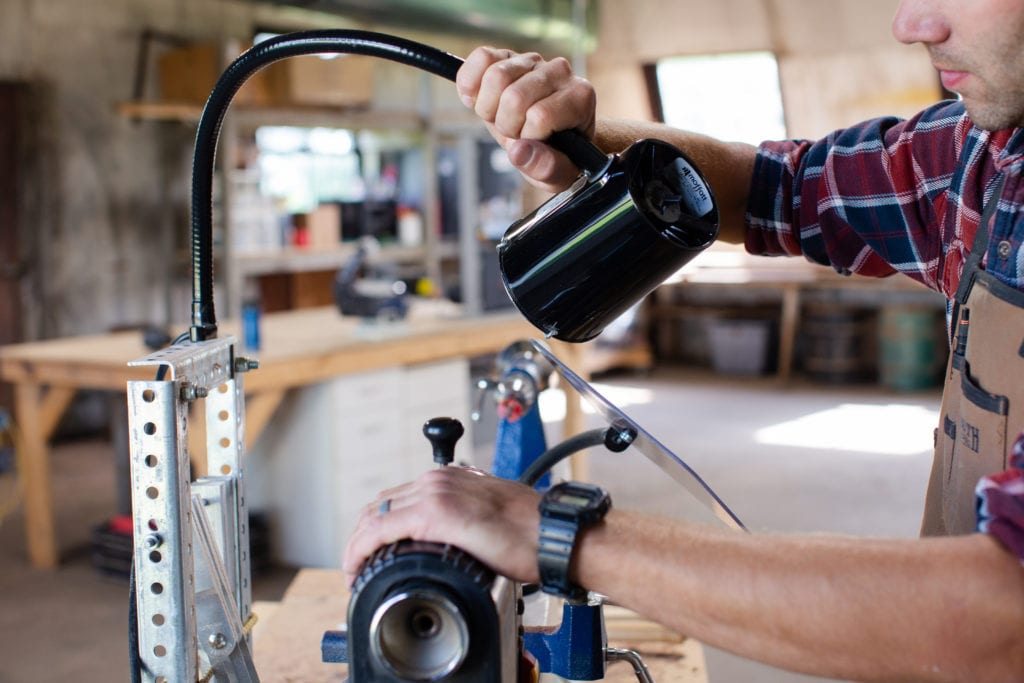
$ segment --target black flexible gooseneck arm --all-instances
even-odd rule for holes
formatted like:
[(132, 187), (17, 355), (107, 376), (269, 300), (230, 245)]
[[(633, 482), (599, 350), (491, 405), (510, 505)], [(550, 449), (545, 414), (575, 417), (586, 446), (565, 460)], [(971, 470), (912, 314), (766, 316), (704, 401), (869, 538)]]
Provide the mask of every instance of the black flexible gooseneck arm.
[[(217, 331), (213, 294), (212, 196), (216, 148), (224, 117), (235, 94), (250, 76), (271, 63), (294, 56), (328, 53), (358, 54), (379, 57), (418, 68), (453, 81), (464, 60), (451, 54), (420, 43), (381, 33), (340, 29), (301, 32), (282, 35), (260, 43), (238, 57), (223, 73), (210, 95), (199, 122), (194, 151), (191, 206), (191, 224), (193, 287), (191, 341), (196, 342), (216, 338)], [(587, 172), (595, 174), (605, 167), (608, 157), (590, 141), (574, 131), (563, 131), (548, 138), (548, 143), (565, 153)]]

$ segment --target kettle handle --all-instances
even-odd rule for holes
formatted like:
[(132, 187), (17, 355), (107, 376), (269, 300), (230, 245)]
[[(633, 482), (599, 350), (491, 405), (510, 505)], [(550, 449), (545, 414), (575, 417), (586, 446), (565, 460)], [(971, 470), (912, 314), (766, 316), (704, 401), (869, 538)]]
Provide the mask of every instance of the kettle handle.
[(577, 130), (564, 130), (553, 133), (545, 142), (564, 154), (581, 169), (593, 177), (603, 174), (612, 160), (612, 156), (606, 154), (590, 140)]

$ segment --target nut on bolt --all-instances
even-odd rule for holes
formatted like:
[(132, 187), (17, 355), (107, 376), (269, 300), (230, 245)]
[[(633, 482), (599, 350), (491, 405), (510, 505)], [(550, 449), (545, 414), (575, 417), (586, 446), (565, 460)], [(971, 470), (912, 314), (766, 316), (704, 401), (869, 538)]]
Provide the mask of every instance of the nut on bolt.
[(207, 388), (188, 383), (182, 385), (180, 393), (182, 400), (191, 401), (201, 398), (205, 398), (209, 393)]
[(234, 368), (236, 372), (245, 372), (259, 368), (259, 360), (243, 357), (236, 357), (234, 361)]

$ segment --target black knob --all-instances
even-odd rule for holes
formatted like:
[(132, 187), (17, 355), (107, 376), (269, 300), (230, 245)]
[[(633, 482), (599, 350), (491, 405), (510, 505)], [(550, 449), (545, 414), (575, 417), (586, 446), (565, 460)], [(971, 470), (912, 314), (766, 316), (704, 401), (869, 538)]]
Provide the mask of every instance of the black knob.
[(432, 444), (434, 461), (440, 465), (444, 466), (453, 462), (455, 445), (458, 440), (464, 433), (463, 425), (457, 419), (446, 417), (438, 417), (427, 420), (423, 427), (423, 433)]

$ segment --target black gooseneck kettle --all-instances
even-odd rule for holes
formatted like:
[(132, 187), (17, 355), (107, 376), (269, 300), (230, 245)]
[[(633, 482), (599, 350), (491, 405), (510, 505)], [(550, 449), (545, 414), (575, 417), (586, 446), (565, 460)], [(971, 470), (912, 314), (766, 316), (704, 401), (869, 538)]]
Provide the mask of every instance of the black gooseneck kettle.
[[(498, 246), (500, 271), (506, 288), (519, 311), (548, 337), (581, 343), (597, 336), (605, 327), (715, 240), (720, 216), (711, 189), (696, 166), (679, 149), (658, 140), (641, 140), (622, 153), (608, 156), (580, 134), (570, 130), (553, 135), (548, 142), (567, 154), (583, 171), (571, 188), (557, 195), (509, 228)], [(293, 56), (324, 53), (346, 53), (370, 55), (413, 66), (454, 81), (463, 59), (426, 45), (380, 33), (338, 29), (285, 34), (260, 43), (238, 57), (223, 73), (207, 101), (197, 129), (192, 184), (192, 259), (193, 263), (192, 342), (217, 337), (213, 297), (212, 202), (215, 153), (218, 136), (231, 99), (248, 77), (268, 64)]]
[(500, 271), (506, 289), (519, 311), (547, 336), (574, 343), (588, 341), (713, 242), (718, 234), (719, 214), (711, 188), (695, 165), (675, 147), (657, 140), (639, 140), (621, 154), (607, 156), (579, 135), (559, 133), (548, 140), (584, 170), (574, 184), (510, 227), (498, 245)]

